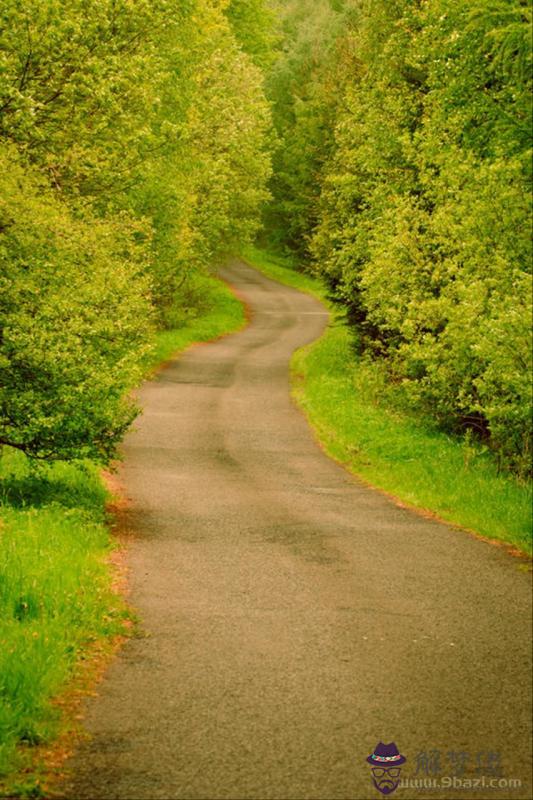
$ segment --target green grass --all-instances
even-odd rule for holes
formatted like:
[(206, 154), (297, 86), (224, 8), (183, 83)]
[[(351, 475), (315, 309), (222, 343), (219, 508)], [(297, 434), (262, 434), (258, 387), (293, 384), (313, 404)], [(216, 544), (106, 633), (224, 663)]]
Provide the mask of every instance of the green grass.
[(194, 343), (209, 341), (225, 334), (236, 331), (243, 326), (245, 319), (243, 306), (222, 281), (210, 276), (198, 276), (195, 281), (189, 308), (175, 308), (171, 320), (176, 322), (176, 327), (158, 332), (155, 347), (147, 360), (147, 371), (151, 370)]
[(330, 310), (334, 311), (332, 304), (327, 300), (327, 289), (319, 279), (302, 272), (298, 272), (295, 267), (294, 262), (290, 257), (271, 253), (252, 246), (248, 246), (243, 249), (242, 258), (271, 278), (293, 287), (316, 297), (326, 304)]
[[(350, 346), (350, 334), (341, 317), (333, 314), (331, 323), (323, 337), (295, 354), (292, 361), (293, 393), (328, 453), (371, 484), (417, 508), (433, 512), (446, 521), (468, 528), (486, 537), (508, 543), (527, 553), (531, 554), (531, 485), (519, 482), (509, 475), (502, 475), (485, 448), (446, 434), (433, 428), (432, 421), (398, 409), (395, 405), (391, 388), (385, 384), (379, 367), (357, 359)], [(270, 277), (313, 294), (324, 302), (326, 295), (325, 288), (311, 277), (295, 272), (290, 260), (272, 256), (254, 248), (247, 248), (243, 254), (246, 260)]]
[(110, 570), (105, 560), (112, 546), (105, 518), (106, 491), (95, 467), (88, 465), (84, 468), (63, 464), (43, 465), (36, 471), (21, 453), (5, 451), (0, 461), (0, 779), (25, 764), (23, 745), (29, 746), (48, 740), (58, 732), (61, 722), (58, 709), (49, 701), (62, 690), (71, 676), (80, 652), (88, 643), (123, 631), (122, 621), (128, 616), (125, 605), (112, 590)]
[[(113, 635), (124, 632), (123, 621), (130, 616), (124, 602), (112, 589), (112, 573), (106, 558), (114, 546), (107, 522), (105, 507), (108, 495), (97, 468), (89, 463), (84, 467), (60, 463), (32, 467), (23, 454), (5, 448), (0, 457), (0, 796), (40, 796), (40, 768), (32, 759), (32, 745), (53, 740), (64, 724), (54, 699), (64, 691), (91, 643), (105, 644)], [(241, 327), (245, 321), (243, 307), (223, 282), (209, 276), (201, 276), (194, 281), (182, 306), (174, 308), (170, 317), (177, 328), (160, 332), (146, 366), (147, 373), (192, 343), (210, 340)]]

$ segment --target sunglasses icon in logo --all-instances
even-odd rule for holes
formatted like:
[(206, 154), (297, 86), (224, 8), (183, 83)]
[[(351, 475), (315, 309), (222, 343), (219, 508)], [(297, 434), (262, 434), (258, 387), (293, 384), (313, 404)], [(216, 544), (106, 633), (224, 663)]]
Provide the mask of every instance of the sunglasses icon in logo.
[(399, 753), (398, 749), (394, 743), (386, 744), (379, 742), (374, 751), (366, 760), (371, 765), (372, 781), (376, 789), (384, 795), (388, 795), (395, 791), (399, 784), (401, 770), (401, 766), (407, 759)]

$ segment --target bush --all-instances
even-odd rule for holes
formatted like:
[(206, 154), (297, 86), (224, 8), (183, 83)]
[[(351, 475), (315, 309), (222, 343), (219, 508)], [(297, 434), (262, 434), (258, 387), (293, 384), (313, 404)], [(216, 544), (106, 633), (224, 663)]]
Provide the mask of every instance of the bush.
[(143, 255), (132, 246), (131, 223), (113, 224), (94, 218), (76, 219), (70, 211), (17, 156), (12, 148), (3, 146), (0, 153), (0, 320), (0, 441), (37, 458), (67, 459), (89, 457), (105, 462), (113, 455), (123, 433), (135, 414), (134, 406), (125, 396), (140, 376), (140, 363), (150, 335), (150, 310), (147, 286), (140, 274)]

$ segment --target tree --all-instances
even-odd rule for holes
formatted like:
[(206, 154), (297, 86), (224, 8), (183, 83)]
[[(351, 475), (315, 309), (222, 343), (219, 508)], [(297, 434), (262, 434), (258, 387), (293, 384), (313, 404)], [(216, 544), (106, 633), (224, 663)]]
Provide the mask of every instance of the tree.
[(0, 146), (0, 304), (0, 444), (10, 445), (33, 457), (52, 459), (92, 458), (103, 463), (115, 454), (120, 438), (135, 415), (135, 407), (126, 395), (141, 376), (139, 363), (148, 346), (150, 331), (150, 309), (148, 287), (142, 276), (143, 251), (132, 244), (134, 232), (129, 221), (119, 225), (88, 217), (78, 221), (34, 169), (29, 168), (11, 146)]
[[(273, 71), (280, 103), (285, 150), (276, 160), (274, 223), (281, 223), (285, 241), (313, 262), (313, 268), (326, 279), (335, 298), (346, 307), (359, 350), (380, 361), (403, 400), (428, 414), (445, 428), (459, 433), (471, 428), (488, 440), (500, 459), (521, 474), (530, 469), (531, 435), (531, 401), (529, 383), (531, 360), (531, 243), (529, 233), (531, 209), (531, 8), (521, 0), (450, 4), (445, 0), (412, 3), (405, 0), (365, 0), (332, 10), (320, 5), (329, 20), (336, 19), (329, 48), (319, 48), (306, 55), (305, 81), (283, 80)], [(309, 30), (310, 20), (306, 15), (288, 34), (292, 43)], [(289, 4), (295, 20), (310, 10), (306, 0)], [(329, 79), (330, 93), (323, 91), (328, 70), (339, 80)], [(341, 53), (350, 53), (350, 68), (346, 70)], [(325, 95), (334, 96), (325, 115)], [(317, 42), (326, 26), (310, 39)]]
[(153, 324), (176, 324), (173, 308), (195, 300), (191, 289), (196, 271), (205, 269), (256, 232), (270, 172), (270, 119), (258, 64), (267, 58), (268, 36), (259, 23), (269, 16), (259, 1), (239, 8), (217, 0), (75, 0), (71, 3), (31, 0), (23, 6), (10, 0), (2, 8), (0, 92), (1, 226), (0, 372), (3, 380), (0, 398), (0, 441), (39, 458), (110, 458), (136, 410), (126, 397), (138, 379)]

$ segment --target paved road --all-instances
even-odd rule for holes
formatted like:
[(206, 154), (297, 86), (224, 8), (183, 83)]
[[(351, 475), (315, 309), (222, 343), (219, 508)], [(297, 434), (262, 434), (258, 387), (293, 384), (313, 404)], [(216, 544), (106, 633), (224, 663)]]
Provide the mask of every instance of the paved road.
[[(504, 774), (523, 781), (523, 789), (444, 791), (398, 789), (395, 798), (530, 798), (530, 585), (517, 560), (467, 534), (417, 516), (362, 485), (322, 453), (304, 419), (289, 399), (288, 362), (294, 349), (319, 336), (327, 320), (322, 307), (311, 298), (269, 280), (238, 261), (222, 273), (250, 303), (253, 321), (245, 330), (209, 345), (196, 347), (175, 361), (140, 392), (145, 414), (127, 440), (123, 478), (132, 501), (130, 522), (136, 533), (129, 552), (133, 602), (140, 613), (147, 636), (127, 643), (88, 708), (87, 727), (93, 735), (70, 764), (75, 776), (67, 797), (97, 800), (215, 799), (250, 800), (325, 800), (381, 797), (371, 784), (366, 759), (379, 740), (396, 743), (407, 759), (402, 775), (414, 778), (418, 754), (438, 750), (443, 775), (452, 775), (450, 753), (468, 753), (467, 776), (474, 777), (478, 753), (487, 776), (500, 753)], [(427, 777), (421, 756), (417, 778)]]

